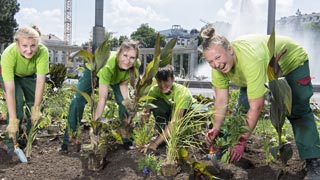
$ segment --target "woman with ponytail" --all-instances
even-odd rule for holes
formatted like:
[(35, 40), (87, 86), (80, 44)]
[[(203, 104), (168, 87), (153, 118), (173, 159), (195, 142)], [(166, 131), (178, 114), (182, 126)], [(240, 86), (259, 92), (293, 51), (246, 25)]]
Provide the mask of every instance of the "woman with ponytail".
[(275, 57), (270, 53), (268, 45), (270, 35), (261, 35), (255, 34), (239, 37), (230, 43), (224, 36), (219, 35), (212, 26), (207, 26), (200, 32), (203, 39), (202, 44), (199, 49), (203, 54), (205, 60), (212, 69), (212, 84), (216, 95), (214, 107), (215, 111), (214, 115), (213, 128), (206, 134), (206, 142), (209, 146), (218, 135), (222, 124), (226, 116), (228, 104), (229, 81), (241, 88), (238, 104), (243, 106), (246, 117), (247, 125), (251, 132), (243, 134), (239, 139), (238, 144), (234, 146), (231, 152), (230, 161), (235, 162), (239, 161), (245, 152), (246, 141), (254, 130), (256, 126), (259, 116), (264, 104), (264, 96), (267, 91), (265, 84), (274, 78), (268, 75), (268, 65), (280, 72), (281, 76), (285, 78), (291, 88), (292, 98), (293, 96), (291, 114), (287, 116), (291, 124), (300, 158), (306, 161), (307, 173), (306, 179), (320, 179), (320, 164), (318, 160), (320, 156), (320, 143), (319, 136), (313, 113), (310, 107), (310, 99), (313, 94), (313, 88), (310, 75), (308, 55), (302, 46), (289, 37), (275, 35)]

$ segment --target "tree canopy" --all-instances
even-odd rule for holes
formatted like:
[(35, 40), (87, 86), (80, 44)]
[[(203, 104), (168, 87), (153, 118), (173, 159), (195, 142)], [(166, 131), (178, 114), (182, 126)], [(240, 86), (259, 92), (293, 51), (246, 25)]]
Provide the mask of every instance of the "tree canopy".
[(14, 33), (16, 30), (18, 26), (18, 25), (14, 17), (14, 16), (19, 10), (19, 2), (18, 4), (16, 0), (0, 0), (0, 5), (1, 3), (0, 10), (0, 25), (1, 23), (0, 30), (0, 43), (5, 43), (12, 42)]
[[(141, 24), (141, 25), (136, 31), (132, 33), (130, 37), (135, 40), (139, 41), (141, 45), (142, 48), (154, 48), (155, 46), (156, 39), (157, 35), (157, 32), (152, 28), (147, 25), (149, 24)], [(162, 47), (166, 44), (165, 39), (165, 38), (162, 34), (160, 37), (160, 46)]]

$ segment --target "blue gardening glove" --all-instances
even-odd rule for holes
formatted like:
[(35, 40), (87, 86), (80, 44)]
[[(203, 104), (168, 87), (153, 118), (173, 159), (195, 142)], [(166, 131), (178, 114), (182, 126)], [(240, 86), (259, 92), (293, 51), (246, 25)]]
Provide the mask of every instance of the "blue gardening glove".
[(236, 162), (240, 160), (244, 153), (245, 148), (246, 144), (246, 137), (245, 139), (242, 135), (239, 140), (239, 143), (233, 147), (233, 149), (231, 151), (231, 155), (230, 162), (232, 163)]
[(213, 144), (212, 143), (217, 137), (219, 133), (219, 130), (215, 128), (212, 128), (212, 129), (208, 131), (205, 137), (205, 141), (208, 147), (209, 147)]

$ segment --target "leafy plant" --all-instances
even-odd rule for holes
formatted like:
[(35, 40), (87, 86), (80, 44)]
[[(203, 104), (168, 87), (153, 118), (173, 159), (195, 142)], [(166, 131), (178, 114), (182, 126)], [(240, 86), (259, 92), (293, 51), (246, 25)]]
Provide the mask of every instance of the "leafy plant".
[(292, 96), (291, 89), (287, 82), (284, 78), (277, 78), (283, 76), (278, 62), (283, 54), (286, 53), (286, 49), (282, 50), (279, 54), (275, 54), (275, 33), (274, 29), (268, 41), (268, 46), (271, 56), (272, 54), (272, 58), (270, 61), (268, 68), (268, 76), (270, 80), (266, 86), (268, 87), (271, 93), (271, 100), (270, 117), (272, 124), (276, 129), (278, 134), (278, 138), (279, 146), (270, 148), (270, 153), (276, 158), (279, 151), (281, 160), (285, 165), (292, 156), (292, 148), (290, 142), (283, 142), (281, 138), (282, 134), (282, 129), (286, 116), (291, 114)]
[(246, 118), (244, 114), (240, 113), (234, 113), (231, 115), (226, 116), (226, 120), (220, 130), (226, 134), (222, 137), (218, 137), (216, 141), (216, 146), (223, 151), (220, 153), (222, 153), (221, 162), (228, 163), (229, 163), (232, 148), (239, 143), (239, 140), (242, 134), (246, 133), (250, 131), (248, 127), (247, 128)]
[(32, 144), (34, 141), (36, 137), (37, 131), (36, 132), (37, 128), (36, 125), (32, 125), (27, 136), (26, 152), (26, 157), (30, 157), (31, 156), (32, 148)]
[(137, 127), (136, 125), (133, 131), (134, 143), (138, 148), (141, 147), (142, 147), (150, 142), (150, 139), (153, 137), (154, 133), (154, 128), (153, 128), (155, 124), (154, 121), (151, 121), (143, 123), (138, 123)]
[(278, 134), (278, 140), (279, 146), (273, 147), (270, 148), (270, 151), (274, 158), (277, 158), (278, 151), (280, 153), (280, 157), (279, 157), (284, 164), (286, 164), (288, 160), (292, 157), (293, 153), (291, 145), (289, 142), (284, 142), (282, 138), (283, 128), (286, 116), (290, 114), (291, 112), (291, 106), (292, 98), (291, 89), (287, 82), (284, 78), (279, 79), (273, 80), (268, 83), (268, 87), (270, 90), (272, 96), (271, 99), (270, 117), (272, 124), (275, 128)]
[[(168, 164), (175, 164), (179, 156), (179, 149), (184, 147), (199, 148), (202, 144), (196, 137), (201, 136), (201, 131), (194, 131), (202, 127), (206, 124), (207, 116), (200, 116), (198, 111), (201, 107), (198, 105), (193, 108), (189, 108), (190, 110), (185, 113), (181, 118), (179, 114), (184, 102), (179, 103), (174, 105), (171, 121), (169, 123), (169, 132), (164, 134), (164, 139), (167, 145), (167, 150), (166, 155), (167, 153), (166, 162)], [(213, 115), (209, 113), (206, 115), (210, 116)], [(185, 96), (182, 93), (181, 96)]]
[(49, 75), (50, 73), (50, 82), (52, 86), (52, 90), (54, 88), (61, 88), (64, 81), (66, 77), (66, 71), (67, 69), (64, 64), (52, 64), (50, 68)]
[(153, 154), (149, 154), (143, 157), (143, 158), (139, 160), (138, 165), (138, 170), (143, 171), (144, 174), (148, 174), (150, 171), (153, 172), (159, 172), (161, 167), (161, 163), (162, 163), (160, 158), (158, 158)]
[[(104, 162), (104, 158), (106, 150), (106, 142), (104, 138), (101, 134), (101, 129), (104, 125), (104, 123), (100, 122), (101, 118), (97, 121), (94, 120), (96, 104), (95, 103), (95, 94), (96, 80), (96, 76), (99, 71), (106, 63), (110, 55), (110, 43), (106, 39), (102, 44), (98, 46), (96, 50), (92, 53), (86, 50), (81, 50), (77, 52), (77, 55), (80, 56), (84, 59), (90, 64), (91, 70), (91, 87), (92, 91), (91, 95), (77, 89), (70, 89), (82, 95), (86, 100), (90, 106), (91, 120), (90, 124), (92, 129), (91, 141), (93, 148), (93, 152), (94, 153), (90, 154), (88, 169), (95, 171), (100, 170), (103, 166)], [(100, 139), (96, 142), (93, 138), (97, 136)]]
[(125, 127), (121, 127), (125, 130), (127, 131), (129, 130), (126, 130), (131, 128), (131, 123), (142, 103), (144, 107), (146, 107), (150, 105), (146, 102), (153, 99), (152, 97), (148, 96), (147, 95), (151, 87), (153, 82), (153, 78), (154, 78), (158, 70), (158, 68), (166, 65), (171, 62), (172, 55), (172, 51), (176, 43), (177, 39), (175, 38), (171, 39), (161, 51), (160, 42), (160, 35), (158, 32), (155, 45), (154, 58), (146, 67), (146, 69), (142, 77), (138, 77), (138, 81), (134, 84), (133, 89), (133, 101), (131, 102), (130, 100), (126, 99), (121, 103), (125, 106), (129, 113), (129, 117), (126, 118), (126, 123), (124, 123)]
[(238, 104), (239, 90), (231, 90), (229, 93), (229, 103), (228, 105), (226, 117), (224, 122), (222, 126), (221, 127), (222, 136), (219, 136), (216, 140), (215, 145), (215, 149), (219, 149), (221, 155), (222, 154), (221, 160), (220, 161), (224, 163), (229, 163), (230, 158), (230, 154), (233, 147), (239, 143), (239, 138), (240, 140), (241, 135), (250, 131), (247, 125), (246, 116), (243, 112), (243, 106)]

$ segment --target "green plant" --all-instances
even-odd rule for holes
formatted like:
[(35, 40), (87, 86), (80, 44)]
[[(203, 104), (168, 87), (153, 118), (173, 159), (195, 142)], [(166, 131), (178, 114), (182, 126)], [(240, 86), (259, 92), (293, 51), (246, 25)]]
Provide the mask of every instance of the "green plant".
[(141, 147), (142, 147), (150, 142), (150, 139), (153, 137), (154, 133), (154, 125), (155, 125), (154, 121), (148, 121), (150, 122), (142, 123), (138, 123), (138, 125), (134, 127), (133, 134), (134, 143), (138, 148)]
[(143, 158), (139, 160), (138, 165), (138, 170), (143, 171), (143, 173), (147, 174), (149, 171), (154, 172), (159, 172), (161, 167), (161, 163), (162, 163), (160, 158), (158, 158), (153, 154), (149, 154), (143, 157)]
[(291, 158), (293, 153), (290, 141), (285, 143), (282, 139), (283, 126), (285, 121), (286, 116), (291, 115), (292, 97), (291, 89), (290, 87), (285, 79), (286, 78), (278, 78), (283, 75), (280, 67), (278, 63), (279, 60), (285, 51), (278, 53), (280, 54), (275, 54), (275, 33), (274, 29), (268, 41), (268, 46), (270, 53), (272, 56), (268, 68), (268, 76), (270, 80), (266, 85), (269, 89), (271, 93), (271, 98), (270, 117), (272, 124), (275, 128), (277, 130), (279, 146), (273, 147), (270, 150), (271, 153), (276, 159), (279, 151), (280, 156), (279, 157), (284, 165)]
[[(178, 38), (173, 38), (167, 43), (163, 49), (161, 49), (160, 44), (160, 35), (158, 32), (157, 36), (154, 51), (154, 58), (146, 67), (146, 69), (142, 77), (138, 77), (138, 79), (133, 88), (134, 93), (133, 96), (133, 102), (131, 103), (125, 102), (123, 103), (124, 105), (127, 109), (129, 113), (129, 117), (127, 119), (127, 124), (130, 124), (137, 112), (139, 107), (139, 103), (144, 102), (145, 102), (152, 99), (152, 97), (148, 96), (147, 95), (152, 85), (153, 79), (155, 76), (158, 70), (158, 68), (166, 65), (170, 63), (172, 56), (172, 51), (176, 43), (177, 39)], [(147, 106), (147, 104), (144, 105)]]
[(227, 163), (229, 162), (232, 148), (239, 143), (239, 138), (240, 140), (241, 135), (250, 131), (248, 127), (247, 128), (246, 117), (243, 113), (238, 112), (232, 114), (227, 116), (225, 121), (222, 127), (221, 126), (221, 131), (225, 133), (223, 137), (218, 137), (216, 141), (216, 146), (221, 148), (223, 150), (222, 152), (223, 154), (221, 158), (221, 162), (225, 162)]
[(153, 79), (157, 72), (158, 68), (166, 65), (171, 62), (172, 54), (173, 47), (175, 46), (177, 39), (175, 38), (171, 39), (165, 46), (162, 50), (160, 44), (160, 34), (158, 33), (156, 40), (154, 54), (154, 59), (147, 65), (144, 73), (141, 77), (139, 76), (137, 81), (133, 85), (133, 94), (132, 101), (126, 98), (122, 103), (126, 108), (130, 115), (126, 118), (126, 122), (121, 128), (123, 132), (129, 132), (132, 127), (132, 122), (136, 115), (139, 109), (144, 108), (148, 108), (150, 105), (149, 100), (155, 99), (147, 95), (153, 83)]
[(38, 129), (37, 125), (32, 125), (27, 136), (26, 152), (26, 157), (30, 157), (32, 152), (32, 144), (36, 138), (37, 133), (37, 129)]
[(291, 104), (292, 100), (291, 93), (291, 89), (287, 82), (283, 77), (282, 79), (278, 79), (270, 81), (268, 84), (268, 88), (269, 88), (272, 95), (271, 99), (270, 116), (271, 122), (278, 134), (278, 140), (279, 146), (272, 147), (271, 146), (270, 151), (274, 158), (278, 159), (278, 151), (280, 155), (279, 157), (282, 162), (282, 163), (286, 164), (288, 160), (292, 157), (293, 153), (292, 149), (291, 144), (290, 142), (286, 142), (285, 139), (282, 138), (283, 134), (283, 126), (285, 122), (286, 116), (290, 114), (291, 112)]
[(66, 71), (67, 69), (64, 64), (51, 64), (50, 71), (49, 71), (52, 88), (52, 89), (55, 88), (61, 88), (62, 85), (66, 77)]
[[(189, 108), (190, 110), (185, 113), (181, 118), (180, 114), (181, 108), (184, 102), (182, 101), (179, 103), (174, 105), (171, 121), (168, 123), (169, 131), (163, 135), (165, 141), (167, 145), (167, 150), (166, 155), (167, 153), (166, 162), (168, 164), (175, 164), (177, 160), (179, 154), (178, 150), (184, 147), (198, 148), (202, 145), (197, 138), (203, 132), (194, 130), (201, 129), (206, 122), (206, 116), (199, 116), (198, 109), (199, 111), (200, 106), (198, 105), (193, 108)], [(182, 93), (181, 96), (185, 96)], [(209, 116), (213, 114), (207, 114)]]

